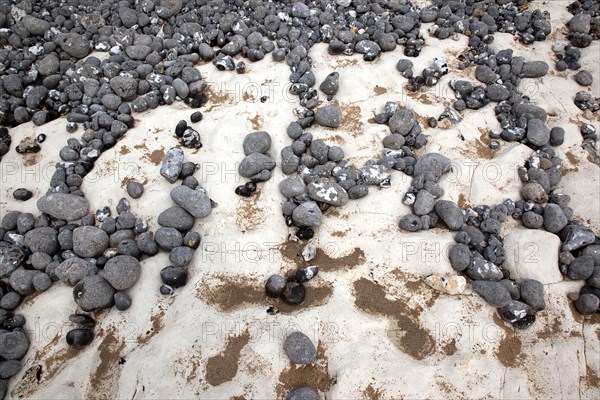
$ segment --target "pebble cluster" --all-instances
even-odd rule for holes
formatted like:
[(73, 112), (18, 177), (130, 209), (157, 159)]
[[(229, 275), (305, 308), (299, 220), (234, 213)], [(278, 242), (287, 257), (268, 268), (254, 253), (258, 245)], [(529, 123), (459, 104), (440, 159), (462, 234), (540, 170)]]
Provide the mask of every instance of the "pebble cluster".
[[(535, 312), (544, 308), (542, 284), (533, 280), (513, 281), (502, 267), (504, 252), (499, 232), (502, 221), (510, 214), (529, 228), (542, 228), (559, 235), (562, 242), (561, 271), (570, 278), (587, 280), (575, 305), (585, 315), (597, 312), (599, 300), (600, 244), (590, 229), (571, 219), (568, 197), (552, 191), (560, 179), (560, 161), (550, 148), (564, 143), (564, 129), (546, 126), (546, 112), (518, 91), (519, 79), (542, 77), (550, 68), (544, 61), (526, 61), (507, 48), (496, 53), (490, 49), (494, 32), (513, 33), (524, 44), (545, 40), (552, 30), (548, 13), (528, 10), (529, 0), (499, 0), (487, 2), (433, 0), (430, 6), (418, 7), (409, 1), (327, 0), (300, 2), (185, 0), (78, 2), (29, 1), (0, 3), (0, 124), (12, 127), (31, 120), (37, 127), (65, 115), (67, 133), (83, 131), (80, 138), (70, 138), (59, 153), (60, 159), (46, 195), (36, 202), (41, 215), (12, 211), (3, 215), (0, 236), (0, 324), (0, 398), (5, 396), (9, 379), (20, 371), (20, 360), (29, 348), (24, 316), (14, 312), (26, 295), (47, 290), (55, 280), (74, 287), (74, 300), (84, 312), (113, 306), (123, 311), (132, 304), (127, 292), (141, 276), (140, 258), (168, 250), (171, 265), (161, 270), (161, 293), (167, 294), (187, 282), (187, 268), (202, 237), (192, 230), (197, 219), (206, 217), (216, 205), (193, 176), (196, 166), (185, 161), (182, 147), (171, 148), (165, 155), (160, 173), (169, 182), (184, 181), (169, 192), (174, 205), (160, 213), (157, 231), (152, 235), (146, 222), (134, 216), (125, 198), (117, 205), (114, 219), (108, 206), (91, 214), (80, 184), (103, 152), (116, 144), (135, 124), (135, 114), (180, 100), (195, 109), (207, 103), (206, 82), (194, 66), (199, 61), (212, 62), (217, 70), (246, 73), (246, 62), (233, 59), (241, 56), (254, 63), (267, 55), (290, 66), (291, 93), (298, 96), (300, 104), (286, 132), (294, 143), (281, 149), (282, 169), (287, 176), (278, 187), (286, 200), (281, 209), (288, 225), (296, 227), (296, 238), (311, 239), (326, 210), (366, 196), (370, 186), (389, 187), (393, 169), (414, 177), (403, 201), (414, 211), (400, 220), (400, 228), (410, 231), (433, 228), (440, 220), (456, 233), (452, 266), (474, 280), (472, 287), (508, 321), (521, 328), (534, 322)], [(414, 112), (389, 101), (374, 119), (389, 126), (391, 134), (384, 138), (382, 156), (358, 168), (349, 164), (341, 147), (328, 145), (307, 130), (314, 124), (333, 129), (340, 127), (343, 115), (339, 105), (320, 101), (319, 90), (332, 102), (340, 86), (340, 74), (332, 71), (317, 88), (309, 51), (314, 43), (327, 43), (329, 54), (360, 54), (367, 63), (401, 45), (405, 57), (418, 57), (426, 41), (421, 31), (422, 23), (431, 23), (428, 33), (440, 39), (469, 36), (468, 49), (459, 56), (460, 70), (476, 64), (475, 77), (483, 86), (466, 81), (451, 81), (458, 100), (437, 118), (428, 118), (430, 128), (441, 122), (460, 123), (462, 109), (478, 109), (493, 101), (502, 130), (490, 130), (490, 147), (499, 148), (499, 139), (524, 143), (536, 151), (521, 172), (523, 200), (463, 210), (443, 197), (438, 181), (449, 168), (449, 159), (433, 152), (416, 159), (413, 152), (428, 143)], [(599, 2), (587, 0), (569, 4), (568, 46), (556, 48), (556, 70), (579, 70), (580, 49), (600, 37)], [(276, 162), (269, 154), (271, 138), (265, 131), (247, 135), (239, 174), (250, 181), (235, 190), (240, 196), (251, 196), (258, 183), (269, 179)], [(304, 284), (318, 272), (318, 267), (306, 267), (286, 279), (275, 274), (266, 284), (267, 293), (297, 305), (304, 299)], [(410, 60), (401, 58), (396, 67), (414, 91), (436, 84), (449, 70), (444, 60), (436, 59), (416, 77)], [(81, 327), (69, 331), (66, 341), (79, 348), (93, 341), (95, 321), (86, 315), (73, 315), (70, 320)], [(286, 355), (299, 364), (314, 350), (300, 334), (286, 340)], [(174, 130), (183, 148), (202, 148), (200, 132), (181, 120)], [(38, 152), (51, 135), (43, 133), (15, 147), (18, 153)], [(598, 111), (600, 102), (582, 90), (573, 99), (581, 110)], [(303, 386), (290, 390), (288, 399), (318, 399), (315, 389)], [(2, 126), (0, 130), (0, 159), (10, 150), (10, 131)], [(586, 145), (595, 151), (596, 132), (585, 124), (581, 130)], [(581, 70), (572, 77), (580, 86), (592, 85), (593, 74)], [(133, 199), (143, 196), (143, 184), (134, 181), (127, 184), (127, 192)], [(28, 201), (34, 194), (21, 187), (12, 194), (16, 200)], [(310, 244), (302, 251), (306, 261), (315, 256)], [(201, 111), (190, 115), (191, 124), (202, 121)], [(93, 51), (109, 52), (105, 59), (88, 55)]]
[(570, 280), (585, 280), (586, 284), (581, 288), (579, 297), (572, 296), (578, 311), (584, 315), (591, 315), (600, 309), (600, 241), (591, 229), (583, 225), (580, 221), (572, 219), (573, 211), (568, 205), (571, 197), (553, 190), (562, 178), (559, 168), (562, 163), (561, 159), (555, 155), (551, 148), (538, 151), (527, 160), (525, 166), (520, 168), (518, 172), (523, 185), (521, 192), (522, 200), (517, 201), (513, 218), (521, 220), (524, 226), (531, 229), (542, 229), (555, 234), (560, 238), (562, 244), (559, 259), (560, 272)]
[[(299, 305), (303, 303), (306, 297), (306, 288), (305, 284), (317, 275), (319, 270), (317, 266), (307, 266), (299, 269), (292, 275), (285, 278), (280, 275), (274, 275), (270, 276), (265, 285), (265, 290), (268, 297), (275, 298), (282, 298), (287, 304), (294, 305)], [(272, 313), (276, 313), (275, 309)]]
[[(143, 240), (144, 253), (150, 256), (157, 254), (159, 250), (168, 251), (170, 264), (160, 271), (161, 280), (163, 284), (160, 288), (160, 293), (167, 295), (172, 294), (174, 289), (186, 285), (188, 277), (188, 266), (192, 261), (195, 251), (201, 243), (201, 234), (193, 230), (196, 220), (206, 218), (217, 205), (208, 196), (205, 190), (193, 175), (197, 168), (196, 164), (184, 161), (184, 151), (179, 147), (173, 147), (166, 152), (163, 158), (160, 173), (170, 184), (182, 180), (181, 185), (174, 187), (170, 192), (170, 197), (174, 204), (160, 213), (157, 222), (160, 227), (154, 234), (147, 234)], [(185, 126), (184, 131), (196, 131), (192, 128)], [(181, 121), (175, 129), (181, 128)]]

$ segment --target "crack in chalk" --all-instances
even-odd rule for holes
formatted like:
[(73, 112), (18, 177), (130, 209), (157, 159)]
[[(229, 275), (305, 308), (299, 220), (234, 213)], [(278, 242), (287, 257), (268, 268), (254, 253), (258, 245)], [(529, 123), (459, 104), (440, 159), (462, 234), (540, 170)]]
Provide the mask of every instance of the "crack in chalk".
[(137, 393), (137, 389), (139, 384), (139, 375), (136, 375), (136, 383), (133, 395), (132, 394), (131, 400), (134, 400)]
[(347, 215), (361, 214), (369, 214), (385, 216), (390, 217), (399, 217), (399, 215), (395, 215), (387, 213), (378, 212), (370, 211), (356, 211), (354, 212), (349, 212)]
[(567, 110), (565, 108), (562, 102), (557, 98), (556, 97), (552, 91), (551, 93), (552, 97), (560, 104), (563, 110), (566, 114), (568, 114)]
[[(470, 172), (469, 180), (469, 184), (467, 201), (470, 203), (471, 196), (473, 183), (476, 168), (468, 168), (469, 174)], [(455, 126), (460, 135), (464, 138), (464, 135), (459, 126)]]
[[(561, 397), (562, 397), (563, 391), (562, 384), (562, 380), (560, 375), (559, 373), (558, 378), (559, 384)], [(560, 371), (560, 369), (558, 365), (558, 361), (556, 357), (554, 357), (555, 364), (556, 368), (556, 371)], [(554, 340), (551, 336), (551, 347), (554, 351), (555, 349), (554, 344)], [(578, 397), (581, 398), (581, 396)]]
[[(586, 343), (586, 339), (584, 331), (584, 324), (585, 323), (581, 322), (581, 333), (583, 344), (584, 367), (585, 375), (583, 375), (584, 379), (587, 374), (587, 358)], [(581, 374), (579, 374), (578, 386), (578, 390), (579, 398), (581, 398), (581, 382), (582, 384)]]
[(508, 369), (508, 367), (505, 367), (505, 370), (503, 375), (502, 386), (501, 386), (498, 398), (503, 398), (504, 389), (506, 381), (506, 376)]

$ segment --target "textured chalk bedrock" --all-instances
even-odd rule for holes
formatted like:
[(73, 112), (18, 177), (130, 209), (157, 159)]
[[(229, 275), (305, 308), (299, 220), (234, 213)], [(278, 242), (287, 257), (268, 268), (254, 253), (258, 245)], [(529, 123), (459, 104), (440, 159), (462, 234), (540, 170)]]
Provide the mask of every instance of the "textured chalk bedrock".
[(541, 230), (532, 230), (514, 229), (504, 237), (504, 247), (506, 251), (506, 258), (502, 266), (509, 271), (512, 279), (520, 280), (525, 279), (534, 279), (539, 281), (544, 284), (554, 283), (562, 281), (562, 276), (559, 270), (558, 259), (560, 248), (560, 239), (554, 234)]
[(516, 167), (522, 164), (531, 154), (532, 150), (525, 145), (515, 144), (495, 155), (493, 159), (489, 160), (482, 160), (476, 163), (466, 160), (458, 165), (462, 168), (462, 173), (467, 174), (472, 171), (473, 175), (471, 179), (472, 185), (470, 191), (468, 191), (470, 204), (497, 204), (507, 198), (520, 199), (520, 190), (523, 184), (519, 179), (516, 172)]

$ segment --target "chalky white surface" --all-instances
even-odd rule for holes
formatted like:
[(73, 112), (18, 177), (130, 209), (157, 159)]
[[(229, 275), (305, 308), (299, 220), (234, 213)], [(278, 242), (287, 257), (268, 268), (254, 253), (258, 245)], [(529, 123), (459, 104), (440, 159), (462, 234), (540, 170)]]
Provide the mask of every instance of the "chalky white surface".
[[(225, 313), (201, 301), (196, 294), (199, 286), (219, 275), (242, 276), (262, 284), (268, 276), (289, 267), (276, 248), (290, 233), (279, 213), (283, 199), (276, 188), (284, 175), (276, 168), (273, 179), (261, 185), (256, 229), (241, 233), (236, 224), (239, 208), (248, 200), (234, 195), (234, 188), (242, 182), (236, 167), (243, 157), (242, 140), (252, 130), (266, 130), (273, 138), (271, 155), (280, 161), (279, 150), (292, 142), (284, 132), (298, 102), (286, 91), (289, 73), (287, 65), (273, 63), (269, 54), (261, 63), (249, 63), (246, 75), (218, 72), (211, 63), (198, 67), (214, 91), (228, 91), (228, 101), (203, 107), (204, 119), (196, 125), (205, 146), (197, 152), (186, 150), (186, 160), (200, 164), (196, 177), (219, 205), (210, 216), (195, 226), (204, 238), (192, 264), (189, 283), (170, 298), (159, 295), (159, 270), (169, 262), (165, 252), (144, 261), (141, 279), (130, 291), (134, 305), (124, 313), (113, 309), (98, 316), (96, 332), (112, 330), (124, 344), (125, 365), (113, 364), (103, 396), (113, 398), (185, 398), (224, 399), (239, 395), (249, 398), (275, 398), (279, 375), (289, 364), (282, 349), (284, 327), (294, 324), (325, 348), (330, 376), (337, 380), (323, 398), (363, 398), (367, 385), (379, 390), (385, 398), (595, 398), (599, 391), (586, 382), (587, 369), (600, 376), (600, 329), (596, 326), (575, 320), (566, 295), (582, 285), (556, 278), (557, 254), (548, 253), (545, 235), (527, 233), (516, 221), (503, 224), (503, 235), (520, 233), (538, 247), (534, 254), (520, 252), (511, 256), (517, 265), (527, 261), (529, 270), (549, 271), (544, 293), (547, 306), (531, 329), (518, 332), (525, 359), (517, 368), (505, 368), (494, 354), (506, 333), (492, 321), (495, 310), (470, 290), (458, 296), (442, 295), (420, 315), (420, 324), (435, 337), (437, 352), (419, 362), (403, 352), (388, 338), (395, 321), (367, 314), (355, 307), (352, 282), (360, 278), (374, 279), (388, 287), (389, 299), (412, 297), (400, 278), (390, 273), (397, 269), (418, 278), (433, 274), (453, 274), (446, 253), (453, 241), (451, 232), (439, 228), (411, 235), (396, 228), (399, 218), (411, 210), (400, 202), (412, 178), (393, 171), (391, 189), (371, 188), (367, 197), (340, 207), (338, 216), (326, 215), (314, 242), (334, 257), (344, 255), (357, 246), (365, 252), (366, 263), (347, 271), (321, 273), (314, 279), (331, 283), (334, 293), (325, 304), (288, 315), (269, 316), (263, 306), (247, 306)], [(467, 39), (441, 41), (428, 37), (426, 46), (414, 63), (415, 74), (443, 54), (452, 72), (424, 95), (413, 96), (402, 89), (406, 81), (395, 69), (396, 60), (403, 57), (401, 47), (371, 63), (363, 63), (360, 56), (330, 57), (322, 44), (310, 50), (318, 83), (334, 70), (340, 72), (340, 90), (335, 97), (348, 113), (348, 106), (358, 106), (362, 133), (311, 127), (314, 137), (342, 147), (350, 160), (358, 166), (380, 154), (388, 127), (367, 122), (389, 100), (415, 110), (421, 119), (438, 115), (454, 100), (447, 81), (460, 77), (475, 81), (473, 67), (461, 72), (456, 69), (456, 55), (466, 47)], [(573, 71), (555, 72), (551, 46), (557, 39), (566, 43), (564, 23), (569, 17), (563, 1), (549, 2), (553, 28), (552, 39), (525, 47), (508, 34), (495, 34), (494, 49), (513, 47), (516, 55), (547, 61), (552, 67), (547, 77), (522, 81), (531, 97), (549, 111), (548, 126), (562, 126), (566, 132), (565, 142), (558, 150), (568, 170), (559, 187), (571, 197), (575, 216), (600, 232), (599, 169), (587, 160), (577, 123), (587, 121), (571, 99), (582, 88), (572, 80)], [(173, 132), (176, 123), (193, 113), (183, 103), (135, 115), (137, 123), (114, 148), (104, 153), (82, 187), (94, 210), (105, 205), (113, 206), (125, 195), (124, 178), (146, 181), (144, 195), (138, 200), (130, 199), (133, 213), (148, 219), (153, 230), (159, 213), (171, 204), (168, 184), (144, 154), (178, 145)], [(493, 204), (510, 197), (517, 199), (520, 186), (515, 170), (532, 151), (523, 145), (502, 143), (493, 160), (481, 160), (474, 149), (476, 141), (489, 129), (499, 127), (491, 105), (481, 110), (463, 112), (464, 121), (448, 130), (426, 128), (430, 143), (420, 152), (441, 151), (454, 162), (453, 172), (443, 179), (444, 197), (457, 202), (461, 193), (469, 204)], [(28, 301), (19, 309), (26, 317), (32, 344), (21, 371), (11, 382), (9, 393), (45, 399), (98, 397), (89, 384), (100, 362), (101, 337), (62, 365), (53, 379), (18, 386), (28, 367), (47, 364), (51, 357), (64, 353), (69, 314), (77, 311), (70, 288), (58, 283), (48, 291)], [(49, 135), (34, 165), (24, 167), (14, 149), (2, 161), (0, 204), (2, 212), (12, 209), (36, 213), (35, 200), (47, 189), (59, 151), (68, 138), (82, 135), (65, 133), (63, 118), (38, 128), (29, 123), (10, 130), (15, 147), (23, 138), (43, 132)], [(248, 330), (253, 333), (250, 342), (242, 349), (238, 372), (233, 380), (213, 388), (204, 379), (206, 360), (224, 350), (227, 337)], [(599, 77), (599, 42), (583, 50), (582, 65)], [(163, 328), (145, 345), (135, 339), (153, 327), (150, 319), (163, 311)], [(34, 188), (35, 198), (25, 203), (16, 202), (10, 194), (18, 187)], [(449, 357), (438, 349), (454, 339), (457, 352)], [(544, 337), (538, 336), (559, 320), (560, 330)], [(599, 97), (599, 78), (589, 90)], [(563, 155), (569, 151), (577, 161), (575, 166)], [(375, 85), (388, 89), (385, 94), (376, 95)], [(258, 129), (253, 129), (250, 119), (258, 115)], [(187, 382), (195, 365), (198, 376)], [(344, 239), (331, 234), (348, 230)], [(275, 323), (274, 337), (266, 330)]]

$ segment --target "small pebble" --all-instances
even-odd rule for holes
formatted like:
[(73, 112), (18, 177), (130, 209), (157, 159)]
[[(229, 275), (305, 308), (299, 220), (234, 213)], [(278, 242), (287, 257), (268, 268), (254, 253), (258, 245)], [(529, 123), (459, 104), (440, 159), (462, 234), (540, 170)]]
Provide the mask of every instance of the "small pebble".
[(286, 283), (285, 278), (280, 275), (273, 275), (269, 277), (265, 286), (266, 293), (268, 297), (275, 298), (281, 297), (285, 289)]
[(299, 239), (304, 240), (308, 240), (314, 237), (314, 230), (311, 228), (308, 227), (304, 228), (300, 228), (296, 233), (296, 235)]
[(316, 390), (309, 386), (299, 386), (301, 387), (296, 387), (291, 390), (286, 396), (285, 400), (319, 400), (320, 398)]
[(160, 288), (160, 293), (164, 295), (171, 295), (174, 293), (174, 289), (171, 286), (162, 284)]
[(72, 133), (76, 132), (78, 128), (78, 124), (74, 122), (68, 122), (66, 125), (66, 130), (68, 133)]
[(293, 305), (298, 305), (304, 302), (306, 294), (304, 284), (297, 282), (293, 279), (288, 279), (283, 294), (283, 298), (286, 303)]
[(295, 277), (298, 282), (303, 283), (307, 282), (313, 278), (317, 275), (319, 270), (317, 266), (310, 266), (299, 269), (296, 273)]
[(180, 120), (177, 124), (175, 130), (175, 132), (176, 136), (181, 138), (183, 135), (188, 126), (187, 127), (187, 122), (184, 120)]
[(500, 142), (498, 140), (494, 139), (492, 139), (489, 144), (489, 147), (494, 150), (498, 149), (500, 146)]
[(123, 311), (129, 309), (132, 303), (131, 297), (126, 293), (121, 291), (119, 291), (115, 293), (114, 298), (114, 302), (116, 307), (119, 311)]
[(596, 312), (600, 306), (600, 299), (596, 296), (592, 294), (586, 293), (581, 295), (577, 301), (575, 302), (575, 306), (579, 312), (583, 315), (590, 315)]
[(187, 282), (187, 270), (183, 267), (169, 266), (162, 269), (160, 273), (161, 278), (164, 284), (175, 288), (184, 286)]
[(144, 186), (140, 183), (135, 181), (131, 181), (127, 183), (126, 189), (129, 196), (133, 198), (134, 199), (139, 199), (142, 195), (144, 192)]
[(44, 134), (42, 133), (38, 135), (36, 139), (38, 143), (43, 143), (46, 139), (47, 136)]
[(243, 61), (239, 61), (236, 65), (236, 72), (239, 74), (244, 74), (246, 71), (246, 65)]
[(29, 190), (24, 188), (18, 188), (13, 192), (13, 196), (16, 200), (25, 201), (29, 200), (33, 197), (33, 193)]
[(241, 185), (235, 188), (235, 194), (245, 197), (249, 197), (253, 194), (252, 193), (246, 186), (247, 185)]
[(286, 354), (292, 362), (303, 365), (312, 364), (316, 359), (317, 352), (313, 343), (304, 333), (296, 331), (291, 333), (286, 339), (283, 346)]
[(82, 329), (73, 329), (67, 333), (66, 338), (67, 344), (76, 348), (82, 348), (92, 343), (93, 339), (94, 339), (94, 335), (93, 331), (89, 329), (84, 328)]
[(585, 124), (581, 126), (580, 131), (583, 136), (595, 134), (596, 132), (596, 130), (594, 126), (590, 124)]
[(195, 111), (197, 112), (192, 113), (190, 117), (190, 121), (193, 123), (195, 123), (200, 122), (203, 118), (203, 114), (199, 111)]

